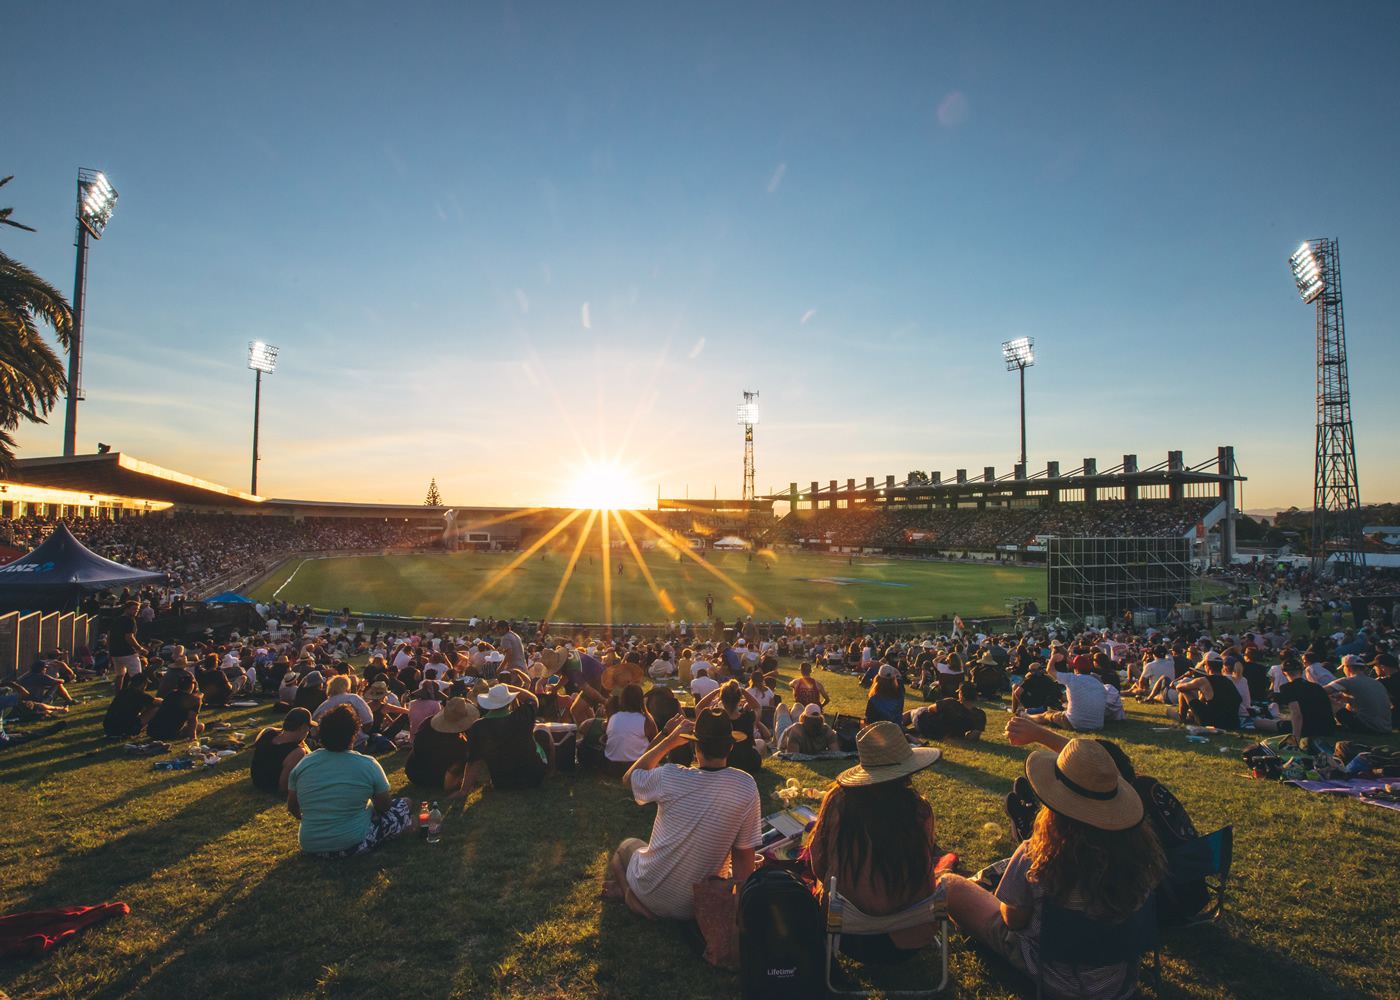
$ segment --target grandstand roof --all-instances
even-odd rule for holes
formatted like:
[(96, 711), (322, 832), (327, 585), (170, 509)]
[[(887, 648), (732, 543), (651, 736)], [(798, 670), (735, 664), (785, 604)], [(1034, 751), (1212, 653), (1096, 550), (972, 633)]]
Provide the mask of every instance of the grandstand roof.
[(657, 499), (657, 510), (687, 510), (699, 512), (754, 512), (771, 513), (775, 501), (769, 497), (751, 500), (721, 499), (705, 500), (688, 499)]
[(99, 454), (23, 459), (16, 462), (20, 473), (16, 478), (25, 485), (172, 503), (227, 507), (253, 507), (263, 503), (264, 499), (151, 464), (119, 452)]

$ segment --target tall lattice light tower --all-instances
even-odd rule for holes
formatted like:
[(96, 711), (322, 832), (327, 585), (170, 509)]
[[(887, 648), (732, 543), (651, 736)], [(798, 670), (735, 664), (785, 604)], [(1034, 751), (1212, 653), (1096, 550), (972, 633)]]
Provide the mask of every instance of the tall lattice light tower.
[(743, 391), (743, 401), (738, 408), (738, 423), (745, 428), (744, 476), (742, 500), (750, 501), (755, 500), (753, 445), (753, 431), (759, 420), (759, 391)]
[(1304, 242), (1290, 259), (1293, 273), (1302, 300), (1317, 303), (1317, 408), (1314, 509), (1312, 523), (1312, 562), (1315, 575), (1322, 573), (1330, 554), (1337, 556), (1337, 576), (1357, 575), (1365, 566), (1363, 530), (1350, 401), (1344, 328), (1338, 244), (1336, 239), (1317, 239)]

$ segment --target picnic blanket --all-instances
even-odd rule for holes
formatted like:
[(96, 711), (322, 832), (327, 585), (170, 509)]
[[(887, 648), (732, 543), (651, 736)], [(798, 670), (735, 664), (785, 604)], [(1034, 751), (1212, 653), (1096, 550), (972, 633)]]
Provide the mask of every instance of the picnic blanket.
[(117, 902), (93, 906), (78, 906), (40, 911), (32, 911), (0, 917), (0, 959), (35, 957), (46, 953), (81, 929), (118, 914), (127, 914), (131, 910), (126, 903)]
[(1298, 787), (1306, 791), (1324, 793), (1343, 794), (1359, 799), (1365, 803), (1390, 809), (1400, 811), (1400, 803), (1369, 797), (1369, 793), (1384, 792), (1386, 780), (1358, 780), (1352, 781), (1330, 780), (1291, 780), (1283, 783)]

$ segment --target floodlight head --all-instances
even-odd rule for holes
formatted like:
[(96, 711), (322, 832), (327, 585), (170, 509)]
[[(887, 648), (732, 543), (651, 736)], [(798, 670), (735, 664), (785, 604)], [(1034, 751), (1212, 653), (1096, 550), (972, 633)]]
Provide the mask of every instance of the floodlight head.
[(1033, 338), (1021, 337), (1003, 343), (1002, 347), (1007, 370), (1015, 370), (1034, 365)]
[(739, 406), (737, 424), (751, 426), (759, 424), (759, 391), (743, 391), (744, 400)]
[(1305, 241), (1291, 257), (1290, 262), (1300, 296), (1306, 304), (1313, 301), (1326, 289), (1320, 265), (1314, 253), (1312, 241)]
[(103, 173), (86, 168), (79, 170), (78, 185), (77, 218), (94, 239), (99, 239), (112, 214), (118, 195)]
[(274, 346), (268, 345), (260, 341), (249, 342), (248, 369), (270, 374), (274, 372), (279, 349)]

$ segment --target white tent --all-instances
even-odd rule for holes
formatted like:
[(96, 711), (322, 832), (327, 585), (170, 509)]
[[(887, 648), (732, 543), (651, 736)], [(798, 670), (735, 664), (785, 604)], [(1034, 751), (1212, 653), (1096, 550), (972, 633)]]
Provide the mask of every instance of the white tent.
[(730, 551), (734, 551), (745, 550), (751, 547), (750, 543), (739, 537), (730, 535), (723, 538), (715, 542), (713, 547), (717, 550)]

